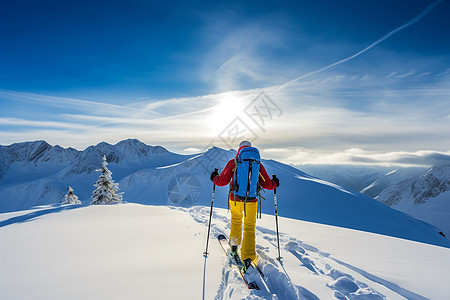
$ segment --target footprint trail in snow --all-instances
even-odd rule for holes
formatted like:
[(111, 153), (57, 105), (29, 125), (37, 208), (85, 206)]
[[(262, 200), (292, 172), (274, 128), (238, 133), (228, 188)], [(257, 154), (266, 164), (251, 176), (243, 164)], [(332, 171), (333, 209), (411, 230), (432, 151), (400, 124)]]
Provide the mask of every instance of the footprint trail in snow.
[[(347, 264), (316, 248), (286, 234), (280, 234), (280, 245), (284, 258), (281, 262), (277, 260), (277, 248), (276, 231), (260, 226), (256, 226), (257, 250), (259, 258), (258, 265), (266, 276), (266, 282), (272, 294), (268, 294), (261, 291), (247, 289), (240, 277), (239, 273), (232, 269), (225, 256), (223, 258), (222, 278), (216, 294), (215, 299), (305, 299), (316, 300), (324, 297), (324, 291), (328, 294), (327, 298), (342, 299), (378, 300), (389, 298), (379, 291), (380, 286), (392, 290), (397, 299), (405, 299), (404, 295), (398, 294), (388, 286), (383, 285), (381, 280), (374, 280), (358, 271), (356, 267)], [(211, 241), (219, 234), (229, 235), (229, 217), (223, 214), (225, 210), (217, 212), (213, 212), (213, 220), (211, 226)], [(209, 208), (203, 207), (194, 207), (187, 209), (179, 209), (188, 213), (198, 222), (208, 226)], [(302, 285), (301, 276), (313, 277), (319, 286), (323, 293), (315, 293), (316, 288)], [(418, 294), (416, 299), (422, 299)], [(289, 261), (289, 264), (282, 261)]]

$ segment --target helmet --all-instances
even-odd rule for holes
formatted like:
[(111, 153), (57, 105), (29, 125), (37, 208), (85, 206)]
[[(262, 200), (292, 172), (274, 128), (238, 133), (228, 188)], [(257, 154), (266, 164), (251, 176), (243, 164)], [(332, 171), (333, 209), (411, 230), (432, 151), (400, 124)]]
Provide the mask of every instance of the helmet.
[(252, 147), (251, 142), (247, 141), (242, 141), (239, 146), (239, 148), (243, 147), (244, 146), (250, 146), (251, 148), (251, 145)]

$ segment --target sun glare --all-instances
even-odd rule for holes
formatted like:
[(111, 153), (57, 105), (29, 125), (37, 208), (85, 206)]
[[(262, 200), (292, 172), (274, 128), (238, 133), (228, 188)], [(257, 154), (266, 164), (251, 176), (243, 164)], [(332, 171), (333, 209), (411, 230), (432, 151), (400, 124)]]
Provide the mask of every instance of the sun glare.
[(218, 135), (225, 130), (230, 123), (237, 117), (242, 114), (245, 107), (244, 99), (233, 95), (225, 95), (219, 100), (219, 104), (215, 107), (211, 114), (211, 117), (209, 118), (208, 127), (211, 128), (213, 135)]

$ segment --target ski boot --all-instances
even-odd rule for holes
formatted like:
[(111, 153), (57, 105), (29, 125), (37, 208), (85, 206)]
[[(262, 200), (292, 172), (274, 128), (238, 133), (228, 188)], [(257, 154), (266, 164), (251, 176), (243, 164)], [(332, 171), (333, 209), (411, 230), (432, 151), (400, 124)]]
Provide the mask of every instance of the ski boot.
[(243, 263), (243, 273), (245, 274), (247, 271), (251, 266), (252, 260), (249, 258), (248, 258), (244, 260)]

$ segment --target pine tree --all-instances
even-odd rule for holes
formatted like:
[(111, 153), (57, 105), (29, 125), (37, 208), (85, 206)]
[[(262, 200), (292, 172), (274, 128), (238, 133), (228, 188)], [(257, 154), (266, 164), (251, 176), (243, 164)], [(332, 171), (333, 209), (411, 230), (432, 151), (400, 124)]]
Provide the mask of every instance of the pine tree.
[(114, 181), (111, 176), (111, 171), (107, 167), (108, 164), (106, 160), (106, 156), (103, 156), (103, 160), (101, 169), (97, 169), (96, 171), (100, 171), (102, 172), (94, 186), (98, 188), (93, 192), (93, 195), (91, 204), (95, 205), (100, 204), (107, 204), (122, 203), (122, 193), (118, 193), (119, 190), (118, 183), (114, 183)]
[(81, 201), (77, 199), (79, 198), (73, 193), (74, 191), (69, 185), (67, 194), (66, 194), (61, 202), (63, 204), (81, 204)]

